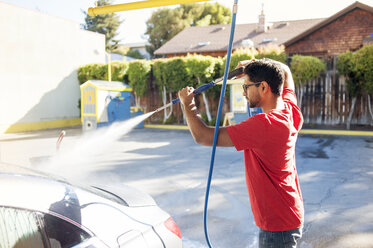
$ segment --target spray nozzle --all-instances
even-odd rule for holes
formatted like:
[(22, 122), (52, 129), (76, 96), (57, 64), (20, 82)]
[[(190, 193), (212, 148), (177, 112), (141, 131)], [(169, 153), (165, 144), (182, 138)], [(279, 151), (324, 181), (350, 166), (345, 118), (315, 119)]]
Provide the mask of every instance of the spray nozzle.
[[(233, 79), (238, 76), (243, 74), (244, 73), (244, 69), (245, 67), (243, 66), (238, 68), (237, 68), (234, 70), (228, 73), (228, 80)], [(223, 81), (224, 77), (222, 77), (217, 79), (213, 82), (217, 83)]]

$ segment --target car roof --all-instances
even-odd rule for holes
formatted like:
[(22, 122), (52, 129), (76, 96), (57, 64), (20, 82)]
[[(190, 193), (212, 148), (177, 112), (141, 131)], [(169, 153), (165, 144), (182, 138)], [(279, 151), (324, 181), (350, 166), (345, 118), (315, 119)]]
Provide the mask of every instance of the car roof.
[(106, 202), (107, 200), (95, 195), (75, 187), (64, 182), (35, 175), (23, 174), (8, 172), (0, 172), (0, 206), (7, 206), (26, 209), (43, 212), (51, 212), (68, 218), (78, 223), (76, 218), (69, 213), (74, 212), (74, 208), (80, 209), (80, 206), (87, 203), (101, 201)]

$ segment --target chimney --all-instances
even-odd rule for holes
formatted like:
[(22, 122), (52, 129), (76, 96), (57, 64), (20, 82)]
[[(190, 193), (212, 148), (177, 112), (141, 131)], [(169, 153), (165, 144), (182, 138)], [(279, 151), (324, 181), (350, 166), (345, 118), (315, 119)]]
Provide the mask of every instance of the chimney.
[(265, 19), (264, 8), (264, 4), (262, 4), (262, 10), (260, 15), (259, 16), (259, 20), (257, 28), (257, 32), (259, 33), (264, 32), (266, 32), (268, 28), (268, 26)]

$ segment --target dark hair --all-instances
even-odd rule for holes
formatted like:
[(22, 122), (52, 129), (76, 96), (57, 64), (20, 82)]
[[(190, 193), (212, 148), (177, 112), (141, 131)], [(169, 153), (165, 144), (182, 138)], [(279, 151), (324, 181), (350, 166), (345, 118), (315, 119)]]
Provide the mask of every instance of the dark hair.
[[(274, 94), (281, 96), (283, 87), (284, 77), (284, 73), (280, 65), (276, 61), (269, 59), (260, 59), (251, 61), (245, 68), (244, 73), (249, 76), (250, 81), (255, 83), (263, 81), (266, 81), (269, 85), (272, 92)], [(259, 85), (256, 86), (259, 87)]]

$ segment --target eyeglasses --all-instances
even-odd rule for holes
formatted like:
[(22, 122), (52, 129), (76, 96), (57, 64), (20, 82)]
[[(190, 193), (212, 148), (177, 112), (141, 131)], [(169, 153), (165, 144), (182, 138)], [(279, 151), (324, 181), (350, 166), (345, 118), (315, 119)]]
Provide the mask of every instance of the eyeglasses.
[(248, 84), (243, 84), (242, 87), (245, 92), (246, 92), (249, 87), (254, 85), (258, 85), (262, 83), (260, 82), (256, 82), (258, 83)]

